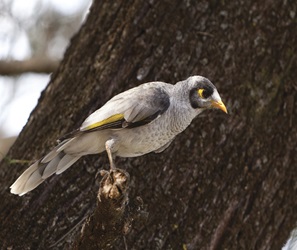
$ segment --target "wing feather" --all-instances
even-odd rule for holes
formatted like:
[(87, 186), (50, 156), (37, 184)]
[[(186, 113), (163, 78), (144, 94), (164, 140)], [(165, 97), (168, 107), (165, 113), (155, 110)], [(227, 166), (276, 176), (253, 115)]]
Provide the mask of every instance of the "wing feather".
[(172, 85), (161, 82), (150, 82), (152, 83), (147, 83), (126, 91), (117, 95), (111, 99), (103, 106), (88, 117), (83, 123), (80, 129), (83, 132), (90, 132), (95, 130), (127, 128), (145, 125), (155, 119), (166, 111), (170, 104), (170, 97), (168, 93), (172, 87)]

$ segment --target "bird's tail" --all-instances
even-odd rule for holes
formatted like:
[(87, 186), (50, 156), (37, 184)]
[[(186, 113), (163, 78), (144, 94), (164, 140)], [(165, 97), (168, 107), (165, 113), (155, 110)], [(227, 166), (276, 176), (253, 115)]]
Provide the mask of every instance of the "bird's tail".
[(32, 190), (42, 183), (46, 179), (55, 173), (60, 174), (63, 172), (76, 162), (81, 156), (76, 155), (66, 154), (64, 150), (75, 138), (65, 140), (56, 147), (48, 154), (44, 157), (37, 161), (33, 164), (12, 184), (10, 188), (11, 193), (16, 194), (21, 196)]

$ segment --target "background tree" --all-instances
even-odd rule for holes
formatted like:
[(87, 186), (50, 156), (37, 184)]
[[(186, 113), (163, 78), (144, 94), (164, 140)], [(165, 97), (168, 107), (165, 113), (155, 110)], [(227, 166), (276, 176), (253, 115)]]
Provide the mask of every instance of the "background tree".
[[(296, 94), (295, 72), (296, 66), (296, 3), (291, 1), (226, 3), (215, 1), (171, 1), (167, 3), (163, 1), (94, 1), (86, 22), (74, 37), (57, 71), (52, 75), (50, 83), (42, 95), (26, 126), (8, 154), (7, 159), (34, 160), (47, 152), (55, 143), (55, 139), (79, 126), (86, 116), (106, 102), (111, 96), (143, 82), (160, 80), (173, 83), (194, 74), (201, 74), (211, 79), (218, 88), (230, 112), (229, 116), (216, 112), (205, 112), (161, 155), (152, 154), (132, 159), (118, 159), (116, 163), (131, 174), (130, 197), (141, 196), (149, 212), (148, 222), (134, 228), (126, 237), (128, 249), (280, 249), (297, 222), (296, 179)], [(52, 178), (33, 192), (21, 198), (11, 195), (7, 189), (28, 163), (13, 165), (10, 160), (2, 161), (0, 168), (2, 202), (0, 206), (1, 221), (0, 240), (3, 248), (24, 249), (65, 248), (73, 243), (80, 230), (79, 224), (94, 207), (97, 185), (94, 177), (98, 169), (108, 166), (107, 156), (92, 156), (84, 158), (64, 174)], [(123, 250), (124, 242), (121, 238), (113, 248)]]
[(36, 106), (40, 93), (46, 86), (50, 78), (48, 73), (52, 73), (57, 67), (72, 36), (80, 27), (90, 2), (89, 0), (76, 0), (59, 2), (55, 0), (31, 0), (27, 1), (9, 0), (0, 0), (0, 91), (1, 95), (0, 102), (0, 160), (5, 155), (26, 122), (32, 109)]

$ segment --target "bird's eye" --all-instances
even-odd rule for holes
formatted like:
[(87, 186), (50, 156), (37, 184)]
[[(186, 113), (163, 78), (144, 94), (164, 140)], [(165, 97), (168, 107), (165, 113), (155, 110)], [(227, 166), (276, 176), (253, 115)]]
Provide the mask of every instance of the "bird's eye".
[(205, 95), (205, 89), (198, 89), (198, 91), (197, 91), (199, 96), (202, 98), (206, 98)]
[(200, 88), (202, 89), (198, 89), (197, 91), (199, 96), (200, 97), (204, 99), (206, 99), (210, 97), (212, 93), (212, 91), (209, 91), (211, 90)]

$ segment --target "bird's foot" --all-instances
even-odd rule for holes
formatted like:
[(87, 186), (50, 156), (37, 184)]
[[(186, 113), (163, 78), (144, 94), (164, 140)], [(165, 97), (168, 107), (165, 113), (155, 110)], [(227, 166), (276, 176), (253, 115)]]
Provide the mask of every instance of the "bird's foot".
[(113, 170), (111, 167), (110, 171), (102, 170), (100, 171), (100, 175), (103, 177), (100, 183), (100, 189), (98, 195), (98, 200), (102, 202), (102, 199), (110, 199), (119, 201), (124, 199), (128, 197), (127, 196), (130, 178), (129, 174), (126, 171), (119, 169), (114, 168)]

